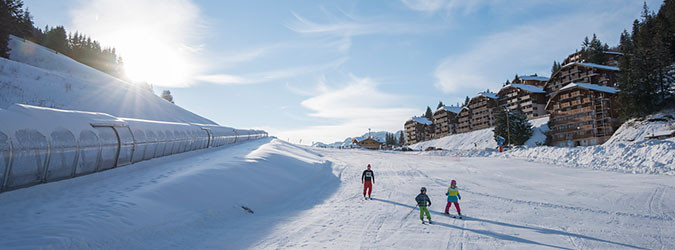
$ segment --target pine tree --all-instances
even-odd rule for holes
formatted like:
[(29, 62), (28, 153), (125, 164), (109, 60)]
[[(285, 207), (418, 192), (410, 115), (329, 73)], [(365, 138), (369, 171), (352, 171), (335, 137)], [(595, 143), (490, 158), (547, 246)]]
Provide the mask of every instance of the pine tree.
[[(519, 110), (512, 110), (508, 112), (504, 109), (500, 109), (495, 115), (495, 127), (493, 130), (495, 141), (499, 135), (500, 136), (506, 139), (508, 144), (517, 145), (523, 145), (532, 135), (532, 126), (527, 119), (527, 115)], [(508, 127), (507, 124), (507, 112), (508, 114)]]
[(516, 74), (512, 82), (513, 83), (521, 83), (521, 79), (519, 78), (518, 74)]
[(424, 116), (425, 117), (430, 121), (433, 121), (433, 113), (429, 106), (428, 105), (425, 113)]
[(405, 136), (404, 134), (406, 134), (402, 132), (399, 135), (399, 137), (398, 141), (399, 145), (404, 145), (406, 143)]
[(467, 96), (466, 95), (465, 101), (463, 105), (464, 106), (468, 106), (469, 102), (470, 102), (470, 98)]
[(438, 106), (437, 104), (437, 109), (438, 109), (444, 106), (443, 102), (441, 101), (440, 100)]
[(555, 74), (556, 72), (560, 70), (561, 66), (558, 62), (554, 60), (554, 61), (551, 71), (551, 75)]
[(170, 103), (174, 103), (173, 98), (173, 96), (172, 96), (170, 91), (168, 90), (164, 90), (161, 94), (161, 98), (162, 98), (170, 102)]

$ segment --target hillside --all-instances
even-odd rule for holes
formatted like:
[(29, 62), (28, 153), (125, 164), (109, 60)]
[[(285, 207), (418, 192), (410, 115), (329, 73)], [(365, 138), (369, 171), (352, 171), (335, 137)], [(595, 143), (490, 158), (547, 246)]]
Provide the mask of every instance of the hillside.
[(216, 123), (170, 103), (150, 92), (108, 75), (40, 45), (12, 36), (9, 45), (11, 49), (10, 61), (0, 57), (0, 108), (5, 109), (15, 103), (55, 108), (108, 113), (112, 116), (176, 122), (185, 122), (211, 124)]
[(523, 147), (516, 147), (504, 153), (495, 152), (496, 144), (491, 129), (487, 129), (449, 136), (440, 139), (428, 141), (412, 145), (416, 149), (423, 149), (430, 146), (439, 147), (445, 150), (441, 152), (425, 152), (421, 154), (429, 154), (463, 156), (512, 158), (528, 160), (576, 168), (591, 168), (633, 173), (641, 173), (675, 175), (675, 138), (664, 140), (646, 139), (647, 136), (672, 132), (675, 128), (675, 111), (669, 110), (651, 116), (644, 120), (640, 121), (634, 119), (623, 124), (607, 142), (602, 145), (583, 147), (565, 147), (535, 146), (544, 142), (545, 138), (543, 132), (548, 129), (544, 118), (532, 121), (535, 132), (532, 138)]

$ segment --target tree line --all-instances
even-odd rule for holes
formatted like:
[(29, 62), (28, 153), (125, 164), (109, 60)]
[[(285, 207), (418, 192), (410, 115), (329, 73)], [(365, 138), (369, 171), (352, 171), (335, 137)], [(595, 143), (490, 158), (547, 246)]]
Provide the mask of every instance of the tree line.
[(0, 0), (0, 57), (9, 58), (10, 49), (8, 45), (10, 39), (9, 35), (13, 35), (23, 39), (31, 41), (65, 55), (79, 62), (118, 78), (124, 78), (123, 65), (123, 59), (117, 55), (114, 48), (106, 47), (102, 47), (98, 41), (93, 40), (87, 35), (76, 32), (74, 34), (66, 32), (65, 28), (62, 26), (51, 27), (47, 26), (42, 29), (35, 27), (30, 13), (28, 9), (24, 10), (22, 0)]

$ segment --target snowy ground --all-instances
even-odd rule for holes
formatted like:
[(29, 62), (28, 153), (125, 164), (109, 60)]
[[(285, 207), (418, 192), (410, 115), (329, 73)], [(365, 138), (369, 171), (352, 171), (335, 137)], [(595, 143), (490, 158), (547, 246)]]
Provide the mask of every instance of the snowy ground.
[[(404, 153), (307, 148), (272, 139), (263, 139), (234, 146), (187, 153), (152, 160), (102, 173), (0, 194), (0, 213), (1, 249), (12, 248), (201, 249), (281, 248), (378, 249), (520, 249), (543, 248), (578, 249), (675, 249), (675, 176), (632, 174), (562, 167), (513, 159), (493, 158), (465, 158)], [(451, 179), (457, 179), (462, 197), (461, 204), (465, 220), (452, 219), (441, 214), (445, 206), (444, 192)], [(433, 225), (421, 225), (417, 211), (406, 217), (415, 204), (413, 200), (421, 186), (426, 186), (433, 203), (431, 207)], [(373, 200), (362, 200), (360, 176), (367, 162), (372, 164), (376, 177)], [(247, 213), (241, 206), (249, 207), (254, 213)]]

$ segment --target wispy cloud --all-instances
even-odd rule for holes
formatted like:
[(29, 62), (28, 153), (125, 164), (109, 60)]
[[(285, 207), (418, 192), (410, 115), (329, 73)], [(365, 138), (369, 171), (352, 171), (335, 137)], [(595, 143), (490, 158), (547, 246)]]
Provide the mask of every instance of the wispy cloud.
[(249, 84), (254, 84), (289, 78), (306, 74), (328, 70), (337, 68), (344, 64), (348, 59), (348, 57), (343, 57), (328, 63), (319, 65), (309, 65), (283, 69), (264, 72), (240, 75), (224, 74), (210, 74), (198, 76), (196, 79), (200, 81), (218, 84), (232, 85)]
[(541, 75), (549, 75), (553, 60), (561, 61), (568, 54), (578, 49), (583, 38), (596, 32), (602, 41), (615, 44), (622, 29), (622, 23), (630, 23), (631, 16), (626, 9), (611, 9), (603, 13), (584, 13), (569, 15), (564, 18), (554, 17), (531, 24), (519, 26), (509, 30), (486, 36), (463, 53), (448, 56), (440, 62), (434, 73), (437, 80), (434, 86), (446, 93), (456, 93), (469, 90), (484, 90), (488, 88), (495, 90), (507, 79), (511, 78), (516, 74), (537, 73)]
[(303, 101), (301, 105), (312, 111), (308, 116), (335, 121), (334, 125), (326, 125), (310, 126), (295, 130), (283, 131), (276, 133), (282, 138), (303, 138), (305, 142), (316, 141), (330, 142), (342, 140), (346, 138), (361, 135), (370, 128), (377, 130), (396, 131), (402, 129), (404, 121), (411, 117), (418, 110), (404, 107), (400, 104), (404, 98), (400, 96), (384, 92), (378, 87), (382, 84), (369, 78), (362, 78), (351, 75), (349, 81), (341, 87), (337, 88), (328, 87), (325, 83), (320, 81), (317, 88), (320, 92), (316, 95)]
[(424, 24), (420, 24), (409, 22), (385, 21), (372, 21), (342, 12), (342, 16), (329, 15), (329, 20), (323, 22), (313, 21), (306, 18), (296, 13), (293, 13), (295, 20), (286, 25), (287, 28), (301, 34), (323, 36), (330, 37), (334, 39), (331, 44), (345, 51), (351, 46), (351, 38), (355, 36), (378, 34), (396, 34), (419, 33), (440, 30), (444, 28), (444, 26)]

